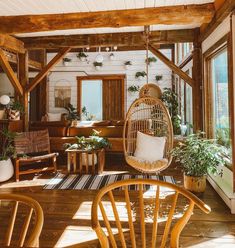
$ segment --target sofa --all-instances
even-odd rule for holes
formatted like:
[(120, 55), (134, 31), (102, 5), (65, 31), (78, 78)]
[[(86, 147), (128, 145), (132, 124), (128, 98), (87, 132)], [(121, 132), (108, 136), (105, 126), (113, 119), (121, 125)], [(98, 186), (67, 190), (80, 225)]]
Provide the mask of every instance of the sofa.
[(123, 120), (117, 121), (107, 121), (82, 122), (80, 122), (78, 126), (74, 127), (70, 125), (70, 122), (66, 121), (40, 121), (30, 123), (30, 130), (39, 130), (48, 129), (49, 132), (51, 149), (53, 151), (60, 152), (64, 152), (64, 144), (69, 143), (74, 143), (76, 140), (75, 136), (83, 136), (88, 137), (92, 135), (94, 131), (98, 132), (101, 137), (105, 137), (109, 140), (112, 145), (110, 149), (107, 150), (107, 152), (112, 153), (123, 153), (123, 128), (124, 122)]

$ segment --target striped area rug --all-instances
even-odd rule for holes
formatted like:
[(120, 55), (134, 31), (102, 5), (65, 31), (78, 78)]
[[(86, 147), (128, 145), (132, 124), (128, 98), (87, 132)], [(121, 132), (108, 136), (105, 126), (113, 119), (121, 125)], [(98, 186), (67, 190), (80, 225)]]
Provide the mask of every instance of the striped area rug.
[[(104, 175), (83, 175), (71, 174), (67, 175), (59, 173), (44, 186), (44, 189), (48, 189), (48, 190), (52, 189), (69, 190), (73, 189), (78, 190), (86, 190), (84, 189), (93, 190), (98, 190), (107, 185), (117, 181), (128, 179), (132, 179), (143, 178), (160, 180), (175, 184), (175, 180), (172, 176), (168, 176), (148, 175), (134, 175), (126, 174)], [(131, 185), (130, 187), (129, 185), (129, 190), (137, 190), (137, 189), (135, 185)], [(150, 186), (146, 185), (145, 190), (151, 189), (150, 188)]]

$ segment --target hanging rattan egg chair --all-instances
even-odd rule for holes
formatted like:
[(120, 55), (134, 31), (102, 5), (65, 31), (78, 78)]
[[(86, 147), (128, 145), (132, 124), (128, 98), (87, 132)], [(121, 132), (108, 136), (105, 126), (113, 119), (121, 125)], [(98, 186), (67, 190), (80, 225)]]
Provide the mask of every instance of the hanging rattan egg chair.
[[(173, 130), (170, 116), (167, 109), (161, 100), (156, 98), (148, 97), (144, 97), (138, 99), (134, 101), (130, 107), (125, 120), (123, 135), (124, 149), (124, 153), (126, 161), (129, 165), (142, 172), (147, 173), (156, 173), (161, 171), (165, 169), (170, 165), (172, 158), (170, 152), (173, 147)], [(135, 155), (137, 136), (138, 131), (142, 133), (157, 137), (165, 137), (166, 140), (163, 159), (155, 161), (150, 161), (137, 158)]]

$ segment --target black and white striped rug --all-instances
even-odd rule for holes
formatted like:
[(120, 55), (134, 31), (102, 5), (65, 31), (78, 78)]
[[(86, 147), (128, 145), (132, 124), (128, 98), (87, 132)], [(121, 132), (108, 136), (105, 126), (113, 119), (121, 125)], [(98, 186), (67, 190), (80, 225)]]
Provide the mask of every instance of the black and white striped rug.
[[(126, 174), (104, 175), (83, 175), (71, 174), (67, 175), (59, 173), (44, 186), (44, 189), (54, 189), (69, 190), (73, 189), (78, 190), (86, 190), (84, 189), (93, 190), (98, 190), (107, 185), (117, 181), (128, 179), (136, 179), (138, 178), (143, 179), (141, 178), (154, 179), (164, 181), (175, 184), (175, 179), (171, 176), (149, 175), (141, 175), (143, 174), (137, 175)], [(136, 186), (135, 185), (131, 185), (130, 187), (129, 185), (129, 190), (137, 190)], [(146, 185), (145, 190), (150, 189), (150, 187)]]

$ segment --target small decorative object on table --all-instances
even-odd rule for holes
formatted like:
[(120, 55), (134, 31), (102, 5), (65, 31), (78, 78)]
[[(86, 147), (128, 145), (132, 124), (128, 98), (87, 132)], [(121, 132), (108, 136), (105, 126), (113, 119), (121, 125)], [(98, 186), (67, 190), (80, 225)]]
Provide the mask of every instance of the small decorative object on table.
[(82, 174), (83, 166), (85, 166), (86, 172), (87, 175), (89, 166), (92, 166), (92, 172), (94, 175), (95, 171), (95, 165), (98, 164), (98, 174), (101, 174), (103, 172), (105, 161), (105, 148), (109, 148), (111, 146), (109, 141), (108, 140), (108, 139), (97, 136), (97, 133), (94, 133), (94, 135), (89, 137), (90, 138), (85, 138), (84, 136), (80, 137), (76, 137), (77, 141), (75, 144), (65, 144), (67, 155), (68, 153), (68, 171), (70, 171), (71, 163), (72, 161), (73, 165), (74, 172), (76, 172), (77, 160), (77, 153), (79, 156), (79, 173)]
[(229, 157), (228, 150), (224, 147), (216, 143), (216, 140), (211, 140), (203, 138), (204, 133), (200, 131), (199, 133), (190, 135), (186, 137), (184, 141), (179, 143), (179, 145), (171, 151), (172, 156), (176, 158), (176, 162), (180, 162), (182, 166), (184, 173), (184, 186), (186, 189), (196, 193), (201, 193), (205, 191), (206, 185), (206, 176), (210, 173), (216, 174), (220, 174), (223, 172), (219, 169), (219, 165), (224, 165), (229, 161)]
[(11, 103), (9, 108), (9, 112), (8, 115), (10, 120), (20, 120), (21, 113), (22, 115), (24, 112), (24, 107), (19, 101), (15, 101)]

